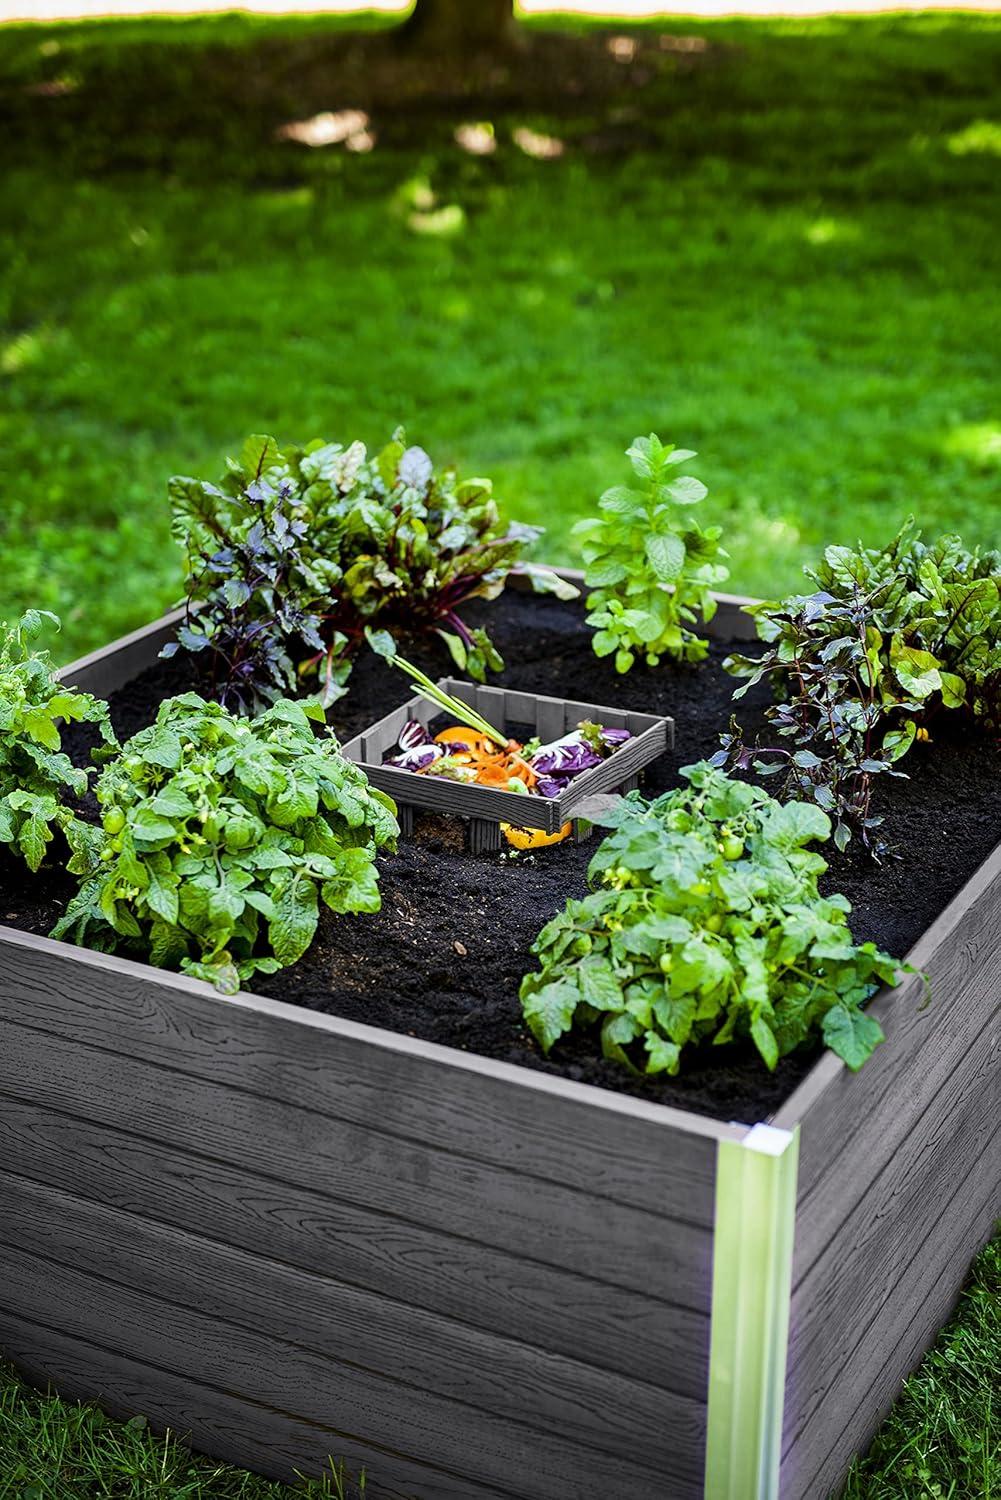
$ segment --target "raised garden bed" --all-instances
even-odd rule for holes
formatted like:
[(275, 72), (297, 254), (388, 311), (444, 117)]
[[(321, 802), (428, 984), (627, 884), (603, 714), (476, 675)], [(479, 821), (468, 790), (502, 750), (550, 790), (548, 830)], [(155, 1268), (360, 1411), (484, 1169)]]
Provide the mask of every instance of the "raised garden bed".
[[(501, 862), (448, 849), (448, 830), (427, 824), (384, 882), (384, 905), (368, 951), (357, 940), (364, 918), (332, 920), (307, 965), (230, 1000), (189, 979), (22, 931), (52, 923), (9, 888), (2, 909), (20, 924), (0, 931), (0, 1243), (0, 1346), (32, 1376), (191, 1433), (195, 1446), (275, 1475), (319, 1470), (328, 1452), (368, 1469), (370, 1494), (456, 1500), (642, 1500), (657, 1496), (820, 1498), (832, 1491), (939, 1324), (1001, 1204), (998, 1020), (1001, 950), (1001, 820), (987, 792), (998, 771), (945, 742), (925, 772), (893, 789), (896, 836), (915, 843), (922, 863), (872, 870), (856, 855), (836, 867), (863, 932), (910, 956), (932, 979), (930, 1005), (916, 977), (872, 1002), (888, 1038), (857, 1076), (830, 1055), (786, 1059), (773, 1079), (741, 1057), (710, 1076), (636, 1084), (571, 1053), (546, 1063), (498, 1000), (468, 1007), (469, 996), (518, 980), (527, 936), (581, 878), (588, 851), (567, 844), (506, 866), (498, 905), (511, 911), (515, 945), (495, 959), (490, 939), (501, 923), (483, 881)], [(169, 618), (66, 670), (74, 684), (117, 699), (125, 733), (149, 716), (149, 686), (134, 685), (174, 628)], [(504, 680), (523, 693), (579, 688), (580, 612), (549, 601), (535, 650)], [(661, 711), (647, 688), (662, 682), (681, 725), (701, 696), (717, 729), (725, 696), (710, 674), (661, 671), (624, 682), (619, 705)], [(368, 728), (395, 700), (358, 668), (342, 735)], [(724, 601), (711, 630), (724, 640), (751, 636), (738, 601)], [(695, 719), (657, 775), (706, 752)], [(397, 977), (402, 995), (366, 994), (360, 973)], [(592, 662), (588, 692), (610, 704), (608, 677)], [(343, 1015), (315, 1010), (324, 983)], [(450, 925), (427, 906), (436, 880)]]

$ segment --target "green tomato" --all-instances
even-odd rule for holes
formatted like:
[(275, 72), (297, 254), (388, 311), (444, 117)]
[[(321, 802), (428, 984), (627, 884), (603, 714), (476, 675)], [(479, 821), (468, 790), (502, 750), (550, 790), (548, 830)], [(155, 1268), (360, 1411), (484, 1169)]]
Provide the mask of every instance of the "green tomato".
[(735, 861), (741, 858), (745, 848), (744, 841), (735, 835), (729, 835), (722, 842), (721, 852), (727, 861)]
[(694, 883), (690, 888), (690, 894), (697, 897), (703, 897), (709, 894), (710, 889), (709, 884), (705, 881), (700, 880)]
[(107, 846), (101, 850), (100, 857), (101, 861), (108, 862), (114, 858), (114, 852), (111, 846)]
[(570, 950), (571, 956), (576, 957), (585, 957), (591, 952), (593, 944), (590, 935), (586, 934), (580, 934), (571, 945)]
[(212, 811), (206, 817), (202, 825), (202, 831), (206, 840), (210, 842), (214, 842), (218, 840), (220, 834), (221, 824), (218, 813)]
[(661, 955), (658, 963), (662, 973), (669, 974), (673, 967), (673, 955), (669, 952)]
[(724, 922), (723, 914), (718, 913), (713, 913), (706, 919), (705, 926), (710, 933), (719, 933), (722, 929)]
[(114, 806), (106, 811), (102, 820), (105, 831), (112, 836), (117, 835), (124, 829), (126, 820), (125, 815), (121, 808)]

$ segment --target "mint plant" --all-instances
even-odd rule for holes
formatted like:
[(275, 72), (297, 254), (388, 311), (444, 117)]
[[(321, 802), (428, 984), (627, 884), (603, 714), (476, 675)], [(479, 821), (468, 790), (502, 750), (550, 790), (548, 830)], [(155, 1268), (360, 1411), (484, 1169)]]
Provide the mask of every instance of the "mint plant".
[(88, 790), (89, 772), (74, 766), (62, 749), (61, 726), (68, 722), (93, 723), (107, 746), (115, 745), (106, 704), (89, 695), (63, 687), (54, 676), (48, 654), (35, 651), (32, 645), (47, 620), (59, 629), (57, 616), (31, 609), (12, 627), (0, 623), (0, 842), (16, 850), (32, 872), (37, 871), (57, 830), (63, 834), (73, 849), (83, 849), (91, 833), (67, 799), (80, 799)]
[(674, 474), (676, 467), (697, 456), (691, 451), (664, 444), (655, 434), (636, 438), (627, 452), (638, 486), (616, 486), (604, 492), (598, 503), (600, 515), (578, 522), (571, 533), (580, 541), (585, 567), (585, 582), (589, 588), (587, 623), (596, 628), (592, 644), (598, 657), (613, 656), (618, 673), (628, 672), (639, 656), (654, 667), (664, 655), (689, 661), (702, 660), (708, 649), (706, 640), (689, 628), (699, 618), (711, 620), (716, 608), (711, 590), (729, 577), (720, 543), (721, 527), (701, 528), (690, 509), (704, 499), (708, 490), (699, 479)]
[(875, 854), (881, 852), (881, 840), (874, 832), (883, 821), (870, 810), (875, 776), (903, 774), (894, 767), (914, 743), (918, 732), (945, 710), (960, 710), (984, 730), (1001, 730), (1001, 553), (968, 552), (956, 537), (947, 536), (926, 547), (911, 520), (886, 549), (828, 547), (822, 565), (805, 571), (817, 586), (814, 593), (751, 606), (759, 634), (770, 648), (761, 656), (732, 655), (723, 665), (747, 681), (735, 698), (766, 677), (776, 699), (764, 712), (781, 743), (748, 748), (735, 725), (725, 738), (720, 762), (742, 769), (753, 763), (761, 774), (785, 773), (785, 795), (810, 797), (835, 817), (835, 842), (843, 849), (855, 829)]
[(452, 470), (436, 470), (424, 449), (407, 445), (401, 429), (381, 452), (370, 458), (362, 444), (313, 443), (280, 451), (273, 437), (251, 437), (218, 485), (183, 476), (170, 480), (174, 530), (187, 555), (188, 619), (164, 654), (181, 649), (208, 654), (217, 698), (241, 712), (252, 712), (294, 690), (298, 675), (319, 677), (318, 699), (326, 708), (344, 694), (356, 653), (368, 643), (385, 655), (394, 655), (401, 634), (437, 632), (458, 667), (479, 681), (503, 664), (485, 629), (468, 627), (460, 612), (470, 600), (496, 598), (514, 572), (528, 576), (536, 588), (573, 598), (577, 591), (550, 571), (525, 562), (524, 553), (541, 531), (516, 524), (502, 527), (489, 479), (460, 480)]
[(806, 846), (830, 837), (831, 821), (815, 803), (779, 803), (760, 788), (733, 779), (706, 761), (682, 770), (689, 784), (649, 802), (632, 792), (604, 820), (614, 830), (600, 845), (589, 866), (590, 895), (568, 903), (542, 930), (532, 950), (541, 965), (521, 982), (524, 1017), (546, 1053), (571, 1028), (596, 1028), (604, 1055), (646, 1074), (678, 1073), (685, 1048), (750, 1038), (768, 1069), (816, 1033), (855, 1071), (884, 1037), (877, 1021), (862, 1008), (879, 983), (896, 985), (901, 965), (870, 942), (855, 945), (848, 926), (849, 903), (842, 895), (821, 896), (817, 882), (828, 866), (823, 857)]
[(398, 828), (392, 799), (370, 786), (362, 771), (341, 755), (333, 736), (315, 737), (311, 721), (324, 718), (318, 705), (280, 701), (250, 724), (192, 693), (162, 703), (154, 724), (136, 734), (100, 775), (96, 793), (104, 814), (100, 846), (83, 848), (69, 865), (82, 884), (52, 934), (106, 951), (133, 951), (159, 966), (177, 968), (230, 994), (257, 972), (271, 973), (300, 959), (315, 935), (320, 900), (334, 912), (372, 912), (381, 906), (375, 852), (394, 847)]

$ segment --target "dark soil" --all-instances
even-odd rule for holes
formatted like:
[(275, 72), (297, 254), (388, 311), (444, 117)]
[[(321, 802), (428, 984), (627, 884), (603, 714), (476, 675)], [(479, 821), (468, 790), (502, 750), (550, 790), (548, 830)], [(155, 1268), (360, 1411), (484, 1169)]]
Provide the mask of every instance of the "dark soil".
[[(592, 845), (563, 845), (529, 854), (472, 856), (464, 851), (457, 823), (427, 816), (396, 855), (381, 859), (383, 907), (376, 916), (338, 917), (325, 911), (312, 949), (294, 968), (256, 982), (254, 989), (292, 1003), (718, 1117), (754, 1122), (772, 1113), (813, 1064), (818, 1048), (785, 1058), (770, 1076), (749, 1047), (714, 1048), (691, 1056), (680, 1079), (643, 1081), (601, 1058), (592, 1035), (560, 1043), (547, 1061), (521, 1021), (518, 984), (533, 962), (529, 949), (542, 924), (571, 896), (583, 895)], [(941, 723), (932, 745), (919, 747), (908, 756), (909, 780), (883, 781), (878, 804), (895, 855), (879, 866), (861, 851), (830, 852), (826, 888), (842, 890), (853, 903), (852, 928), (858, 940), (871, 939), (903, 956), (1001, 838), (1001, 754), (996, 746)], [(635, 669), (624, 679), (593, 656), (580, 609), (547, 598), (512, 594), (488, 608), (492, 635), (509, 665), (500, 680), (523, 689), (674, 716), (677, 748), (647, 770), (646, 791), (656, 794), (677, 784), (679, 767), (711, 753), (730, 715), (733, 680), (720, 669), (727, 646), (713, 642), (708, 663), (696, 668)], [(0, 862), (0, 915), (8, 924), (46, 932), (72, 889), (68, 877), (55, 867), (26, 882), (22, 867)], [(163, 697), (200, 685), (193, 659), (181, 657), (150, 669), (111, 699), (113, 721), (123, 739), (150, 721)], [(331, 712), (332, 723), (343, 740), (370, 724), (409, 695), (399, 676), (370, 655), (355, 667), (349, 696)], [(429, 670), (439, 675), (449, 670), (444, 655), (415, 640), (407, 650)], [(757, 727), (764, 698), (759, 690), (743, 701), (742, 720), (749, 731)], [(82, 762), (90, 746), (76, 729), (66, 736), (68, 750)]]

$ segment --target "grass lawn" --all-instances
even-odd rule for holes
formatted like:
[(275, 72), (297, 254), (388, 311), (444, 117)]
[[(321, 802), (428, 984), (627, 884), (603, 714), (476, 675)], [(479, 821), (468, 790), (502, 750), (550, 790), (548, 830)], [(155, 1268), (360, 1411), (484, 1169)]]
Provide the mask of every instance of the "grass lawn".
[[(867, 1458), (853, 1468), (842, 1500), (996, 1500), (1001, 1492), (1001, 1246), (999, 1237), (977, 1259), (955, 1317), (909, 1381)], [(173, 1439), (151, 1436), (141, 1419), (115, 1424), (95, 1409), (36, 1393), (21, 1384), (8, 1368), (0, 1365), (0, 1500), (288, 1500), (306, 1494), (313, 1500), (363, 1500), (364, 1491), (332, 1467), (331, 1479), (290, 1489), (193, 1456)]]
[[(911, 510), (974, 541), (996, 540), (1001, 449), (1001, 313), (996, 295), (1001, 246), (988, 206), (999, 175), (1001, 16), (651, 24), (630, 28), (638, 49), (618, 88), (594, 101), (552, 89), (548, 113), (530, 99), (450, 101), (441, 111), (373, 109), (375, 149), (360, 153), (274, 141), (275, 126), (318, 109), (356, 103), (361, 89), (326, 80), (321, 62), (345, 23), (237, 18), (0, 28), (0, 130), (9, 164), (0, 191), (0, 480), (0, 616), (39, 604), (64, 616), (64, 657), (146, 620), (178, 594), (178, 563), (169, 540), (164, 479), (174, 470), (212, 473), (249, 430), (381, 441), (397, 421), (437, 455), (494, 477), (509, 512), (548, 525), (547, 555), (570, 559), (569, 527), (623, 471), (622, 450), (636, 432), (652, 429), (694, 448), (728, 538), (734, 587), (762, 593), (796, 584), (801, 563), (829, 539), (884, 539)], [(498, 150), (477, 158), (454, 143), (457, 123), (491, 119)], [(512, 138), (522, 127), (564, 143), (561, 157), (533, 159)]]

